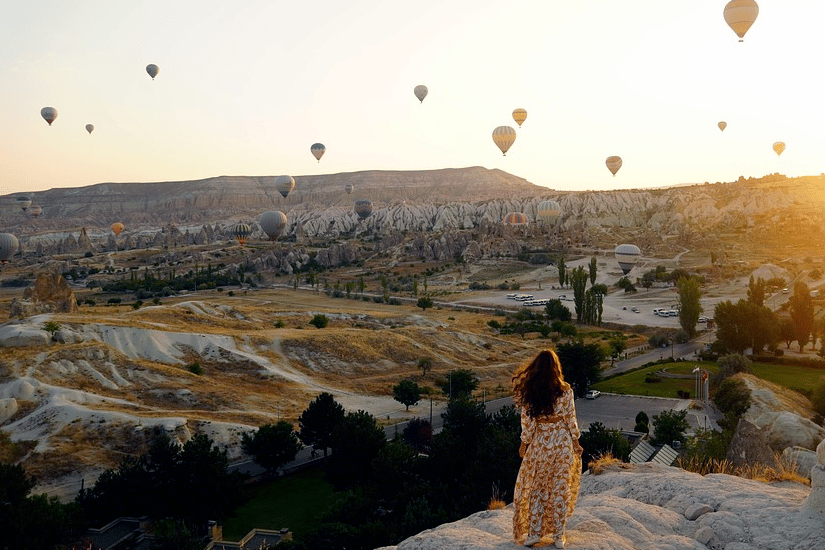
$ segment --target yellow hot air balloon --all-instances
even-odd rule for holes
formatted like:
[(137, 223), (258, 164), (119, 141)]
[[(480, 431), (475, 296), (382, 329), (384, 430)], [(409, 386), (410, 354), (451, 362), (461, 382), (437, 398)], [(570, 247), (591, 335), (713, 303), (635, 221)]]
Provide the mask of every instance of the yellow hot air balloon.
[(52, 107), (45, 107), (41, 109), (41, 115), (48, 123), (51, 126), (53, 122), (57, 117), (58, 113), (56, 109)]
[(93, 132), (94, 128), (95, 127), (91, 124), (87, 124), (85, 127), (85, 128), (90, 135)]
[(146, 66), (146, 71), (151, 77), (153, 81), (159, 72), (159, 67), (154, 64), (150, 64)]
[(611, 156), (606, 159), (606, 164), (608, 168), (614, 177), (622, 165), (622, 159), (618, 156)]
[(414, 95), (419, 99), (422, 104), (424, 99), (428, 94), (428, 88), (423, 85), (417, 85), (414, 89)]
[(325, 146), (321, 143), (314, 143), (311, 147), (311, 152), (318, 162), (320, 162), (321, 157), (325, 154)]
[(724, 131), (727, 125), (728, 124), (724, 121), (720, 121), (717, 125), (719, 127), (720, 131)]
[(119, 236), (121, 233), (125, 228), (124, 224), (120, 223), (121, 222), (116, 222), (111, 225), (111, 229), (116, 236)]
[(759, 10), (757, 3), (753, 0), (732, 0), (724, 7), (724, 19), (730, 27), (740, 38), (739, 42), (743, 42), (744, 36), (757, 18)]
[(514, 142), (516, 138), (516, 130), (509, 126), (502, 126), (495, 128), (492, 134), (492, 138), (494, 142), (500, 149), (505, 157), (507, 152)]
[(546, 200), (538, 203), (536, 210), (536, 215), (537, 221), (548, 224), (554, 224), (561, 214), (561, 208), (558, 202), (553, 200)]
[(773, 143), (773, 149), (779, 157), (782, 153), (785, 149), (785, 143), (780, 141)]
[(512, 117), (518, 124), (520, 128), (522, 124), (526, 119), (527, 117), (527, 111), (521, 108), (517, 108), (512, 113)]

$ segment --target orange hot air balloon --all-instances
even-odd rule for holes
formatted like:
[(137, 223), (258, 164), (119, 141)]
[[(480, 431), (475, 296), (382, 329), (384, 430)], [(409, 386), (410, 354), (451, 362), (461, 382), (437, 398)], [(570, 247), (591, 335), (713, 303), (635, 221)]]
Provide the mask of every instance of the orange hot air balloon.
[(773, 149), (779, 157), (785, 149), (785, 143), (780, 141), (773, 143)]
[(726, 22), (737, 35), (740, 39), (739, 42), (743, 42), (744, 36), (757, 18), (759, 10), (757, 3), (753, 0), (732, 0), (724, 7), (724, 17)]
[(116, 222), (111, 225), (111, 229), (116, 236), (119, 236), (125, 228), (124, 224), (120, 223), (121, 222)]
[(505, 225), (516, 226), (523, 226), (529, 224), (529, 220), (527, 216), (523, 213), (519, 212), (511, 212), (504, 216), (501, 222)]
[(724, 131), (727, 125), (728, 124), (724, 121), (720, 121), (717, 125), (720, 130), (720, 131)]
[(622, 165), (622, 159), (618, 156), (611, 156), (606, 159), (606, 164), (608, 168), (614, 177)]

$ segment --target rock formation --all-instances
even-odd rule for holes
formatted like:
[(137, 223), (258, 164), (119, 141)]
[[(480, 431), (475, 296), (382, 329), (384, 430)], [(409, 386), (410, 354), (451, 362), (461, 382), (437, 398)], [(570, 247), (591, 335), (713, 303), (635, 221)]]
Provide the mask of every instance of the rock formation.
[[(567, 548), (579, 550), (756, 550), (820, 550), (825, 546), (825, 443), (819, 445), (819, 462), (815, 468), (817, 483), (812, 488), (791, 482), (769, 484), (722, 474), (701, 475), (655, 464), (609, 466), (604, 474), (583, 476), (578, 504), (567, 525)], [(385, 550), (499, 550), (519, 548), (512, 540), (512, 506), (503, 509), (479, 512), (467, 518), (423, 532)]]
[(77, 302), (73, 291), (60, 273), (56, 272), (42, 272), (38, 274), (34, 286), (24, 289), (22, 300), (13, 299), (10, 308), (10, 318), (25, 317), (41, 313), (59, 312), (70, 313), (77, 311)]

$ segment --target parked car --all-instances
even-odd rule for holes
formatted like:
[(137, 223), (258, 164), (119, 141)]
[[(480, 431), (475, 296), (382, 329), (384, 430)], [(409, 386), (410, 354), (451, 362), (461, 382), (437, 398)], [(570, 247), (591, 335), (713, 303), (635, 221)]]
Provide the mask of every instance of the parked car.
[(639, 308), (635, 306), (634, 305), (631, 309), (633, 312), (638, 313), (639, 313)]
[(585, 395), (586, 400), (587, 399), (595, 399), (599, 397), (600, 395), (600, 391), (598, 390), (588, 390)]

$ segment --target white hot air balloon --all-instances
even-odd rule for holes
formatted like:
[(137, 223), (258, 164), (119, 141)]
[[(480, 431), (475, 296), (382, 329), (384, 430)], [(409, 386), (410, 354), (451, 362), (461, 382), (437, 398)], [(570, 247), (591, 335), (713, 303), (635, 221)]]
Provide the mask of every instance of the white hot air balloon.
[(17, 251), (19, 247), (18, 239), (14, 235), (7, 233), (0, 233), (0, 263), (5, 264)]
[(23, 212), (26, 212), (29, 207), (32, 203), (32, 199), (27, 196), (18, 196), (16, 200), (17, 205), (21, 208)]
[(318, 162), (320, 162), (321, 157), (325, 154), (325, 146), (321, 143), (315, 143), (311, 145), (311, 152)]
[(269, 237), (269, 241), (274, 241), (281, 235), (287, 224), (287, 218), (285, 214), (279, 211), (268, 211), (261, 214), (259, 218), (259, 223), (262, 229)]
[(425, 98), (428, 94), (428, 88), (423, 85), (417, 85), (414, 89), (414, 94), (420, 100), (421, 104)]
[(286, 198), (289, 193), (294, 189), (295, 185), (295, 179), (288, 175), (281, 175), (276, 178), (274, 183), (276, 187), (282, 196)]
[(514, 142), (516, 138), (516, 130), (509, 126), (502, 126), (495, 128), (492, 134), (492, 138), (494, 142), (499, 148), (505, 157), (507, 152)]
[(95, 127), (91, 124), (87, 124), (85, 127), (85, 128), (90, 135), (93, 132), (94, 128)]
[(41, 114), (42, 118), (47, 121), (47, 123), (51, 126), (53, 122), (58, 116), (58, 112), (55, 108), (51, 107), (45, 107), (41, 109)]
[(150, 64), (146, 66), (146, 71), (153, 80), (154, 80), (157, 75), (159, 72), (159, 67), (154, 64)]
[(615, 248), (614, 253), (616, 259), (624, 275), (627, 275), (635, 265), (641, 253), (639, 248), (635, 245), (629, 244), (620, 244)]

